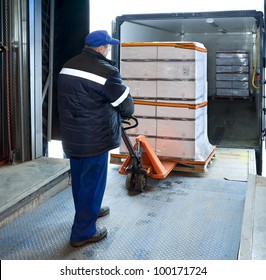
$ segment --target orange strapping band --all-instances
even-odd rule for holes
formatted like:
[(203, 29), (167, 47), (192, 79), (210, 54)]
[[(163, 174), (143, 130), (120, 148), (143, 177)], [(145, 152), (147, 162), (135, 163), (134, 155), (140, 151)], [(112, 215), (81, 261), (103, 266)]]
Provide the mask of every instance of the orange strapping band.
[(194, 44), (195, 43), (183, 42), (178, 43), (176, 42), (128, 42), (124, 43), (121, 43), (121, 46), (124, 47), (130, 47), (149, 46), (163, 46), (179, 48), (189, 49), (196, 50), (202, 52), (207, 52), (207, 49), (205, 48), (199, 47)]
[(203, 107), (207, 105), (208, 101), (198, 104), (186, 104), (178, 103), (162, 102), (150, 101), (134, 100), (134, 104), (142, 105), (157, 106), (174, 107), (179, 107), (193, 109), (197, 109)]

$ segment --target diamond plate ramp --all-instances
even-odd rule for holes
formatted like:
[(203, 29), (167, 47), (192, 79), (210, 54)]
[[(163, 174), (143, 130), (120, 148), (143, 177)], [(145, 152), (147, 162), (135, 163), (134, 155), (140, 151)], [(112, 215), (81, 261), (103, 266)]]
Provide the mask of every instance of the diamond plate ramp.
[(0, 230), (0, 259), (6, 259), (106, 259), (131, 259), (135, 260), (156, 259), (237, 259), (242, 223), (243, 210), (247, 183), (242, 181), (217, 180), (203, 177), (187, 177), (173, 172), (164, 180), (149, 179), (146, 191), (137, 195), (128, 195), (125, 186), (125, 176), (118, 174), (118, 167), (111, 165), (109, 169), (108, 183), (104, 199), (104, 204), (110, 206), (111, 211), (109, 215), (98, 220), (98, 227), (107, 226), (109, 236), (100, 242), (79, 248), (72, 248), (69, 244), (70, 231), (74, 214), (74, 210), (70, 188), (63, 191), (19, 218)]

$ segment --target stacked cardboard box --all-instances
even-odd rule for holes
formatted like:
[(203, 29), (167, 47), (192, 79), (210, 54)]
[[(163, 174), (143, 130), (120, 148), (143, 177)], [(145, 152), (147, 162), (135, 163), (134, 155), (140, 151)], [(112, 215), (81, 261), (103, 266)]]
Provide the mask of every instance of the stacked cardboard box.
[(216, 53), (216, 92), (217, 96), (245, 97), (249, 96), (249, 53), (244, 51), (220, 51)]
[[(135, 141), (135, 137), (141, 134), (145, 135), (158, 156), (162, 158), (181, 159), (186, 159), (194, 161), (205, 161), (209, 156), (214, 148), (208, 141), (207, 130), (207, 52), (204, 46), (200, 43), (188, 42), (144, 42), (140, 43), (123, 43), (121, 49), (121, 74), (124, 81), (130, 88), (135, 104), (135, 111), (134, 115), (139, 119), (139, 126), (134, 129), (126, 130), (133, 144)], [(127, 153), (128, 151), (123, 143), (120, 148), (120, 153)]]

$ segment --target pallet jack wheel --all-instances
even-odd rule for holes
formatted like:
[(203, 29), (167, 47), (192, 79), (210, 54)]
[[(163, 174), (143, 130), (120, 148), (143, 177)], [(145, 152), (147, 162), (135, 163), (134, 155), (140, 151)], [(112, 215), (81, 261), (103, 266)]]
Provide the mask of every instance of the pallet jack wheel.
[(126, 186), (127, 190), (131, 191), (142, 192), (143, 192), (147, 182), (147, 178), (146, 174), (142, 173), (135, 173), (129, 172), (127, 175), (126, 182)]
[(146, 187), (147, 181), (147, 175), (143, 173), (140, 173), (137, 175), (135, 187), (135, 191), (139, 192), (143, 192), (145, 187)]
[(128, 172), (126, 180), (126, 189), (130, 191), (130, 190), (134, 190), (135, 186), (135, 176), (133, 175), (136, 175), (131, 172)]

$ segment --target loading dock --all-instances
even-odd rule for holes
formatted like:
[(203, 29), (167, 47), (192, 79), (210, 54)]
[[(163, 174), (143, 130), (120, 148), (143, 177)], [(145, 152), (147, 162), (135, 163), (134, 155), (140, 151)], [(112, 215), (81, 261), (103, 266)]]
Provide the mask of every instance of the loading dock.
[[(255, 176), (255, 158), (254, 151), (242, 149), (218, 149), (216, 158), (212, 162), (206, 174), (184, 173), (172, 173), (164, 180), (149, 179), (146, 191), (137, 195), (129, 195), (125, 187), (125, 177), (118, 174), (119, 166), (111, 164), (109, 168), (109, 179), (104, 201), (111, 209), (110, 215), (98, 220), (99, 226), (105, 226), (109, 229), (108, 237), (103, 241), (78, 249), (71, 248), (69, 244), (69, 235), (74, 212), (70, 188), (65, 177), (65, 189), (60, 192), (33, 209), (13, 220), (11, 216), (16, 217), (16, 213), (10, 214), (10, 222), (0, 229), (0, 254), (1, 259), (143, 259), (238, 259), (239, 247), (241, 242), (242, 226), (245, 204), (245, 197), (249, 183), (249, 174)], [(56, 160), (57, 168), (61, 171), (67, 167), (64, 159), (61, 164)], [(29, 176), (26, 182), (37, 185), (34, 176)], [(43, 172), (51, 173), (47, 165)], [(254, 257), (259, 258), (263, 255), (254, 253)], [(17, 201), (13, 203), (18, 206), (23, 202)], [(42, 159), (35, 165), (42, 164)], [(23, 163), (18, 168), (23, 170)], [(3, 172), (0, 177), (5, 179)], [(32, 205), (39, 204), (32, 201)], [(9, 196), (13, 195), (10, 189)], [(7, 169), (5, 175), (9, 176)]]
[[(88, 1), (79, 1), (80, 7), (73, 1), (67, 1), (61, 6), (59, 1), (30, 1), (29, 7), (21, 4), (20, 0), (12, 2), (1, 0), (2, 8), (1, 32), (3, 39), (0, 56), (3, 65), (1, 75), (1, 100), (5, 106), (1, 111), (2, 131), (0, 163), (5, 165), (9, 160), (13, 165), (1, 166), (0, 199), (1, 204), (0, 253), (2, 260), (25, 259), (186, 259), (194, 258), (203, 259), (265, 259), (265, 247), (260, 245), (265, 243), (265, 179), (256, 175), (256, 161), (261, 172), (263, 137), (265, 133), (265, 96), (263, 83), (265, 79), (263, 66), (265, 45), (263, 13), (255, 11), (236, 11), (228, 12), (180, 14), (148, 15), (119, 17), (113, 35), (126, 41), (134, 39), (124, 36), (135, 32), (126, 32), (121, 26), (142, 28), (155, 31), (156, 35), (163, 35), (163, 40), (175, 39), (198, 41), (203, 42), (214, 58), (215, 49), (209, 48), (210, 43), (217, 42), (216, 46), (222, 46), (225, 38), (237, 48), (246, 43), (253, 54), (256, 35), (259, 35), (259, 56), (257, 61), (261, 79), (256, 81), (261, 86), (258, 92), (254, 92), (252, 98), (239, 101), (236, 97), (221, 101), (210, 97), (209, 104), (209, 127), (215, 130), (209, 131), (209, 138), (217, 147), (217, 158), (213, 160), (207, 174), (183, 173), (174, 173), (163, 181), (150, 180), (148, 191), (136, 196), (129, 196), (125, 188), (125, 177), (118, 175), (118, 166), (111, 165), (109, 171), (110, 179), (106, 194), (105, 201), (111, 208), (111, 215), (100, 220), (98, 224), (107, 226), (109, 230), (108, 238), (101, 243), (75, 250), (68, 245), (69, 231), (72, 222), (73, 208), (68, 180), (69, 167), (65, 160), (57, 160), (40, 157), (43, 153), (43, 136), (49, 139), (52, 131), (42, 133), (42, 116), (46, 124), (46, 114), (42, 114), (42, 108), (49, 107), (48, 124), (51, 119), (52, 106), (46, 99), (46, 93), (52, 85), (50, 71), (56, 75), (61, 63), (68, 56), (77, 52), (83, 45), (83, 41), (79, 41), (88, 31)], [(68, 49), (59, 47), (56, 52), (57, 64), (54, 68), (47, 62), (52, 60), (53, 42), (53, 4), (60, 17), (61, 28), (55, 32), (55, 39), (65, 38), (64, 45), (74, 48)], [(214, 63), (209, 66), (210, 95), (213, 94), (215, 74)], [(143, 32), (137, 32), (143, 39), (157, 40), (150, 31), (148, 39)], [(223, 29), (213, 29), (210, 18), (223, 27)], [(211, 105), (218, 102), (226, 104), (217, 109)], [(240, 103), (246, 104), (243, 109), (235, 110)], [(218, 118), (213, 118), (213, 112), (220, 112)], [(178, 34), (173, 27), (182, 27)], [(203, 25), (208, 28), (207, 33), (202, 30)], [(47, 58), (42, 62), (42, 53)], [(31, 64), (26, 60), (22, 58), (29, 57)], [(42, 26), (46, 33), (42, 34)], [(8, 54), (11, 62), (7, 62)], [(78, 41), (75, 46), (71, 43)]]

